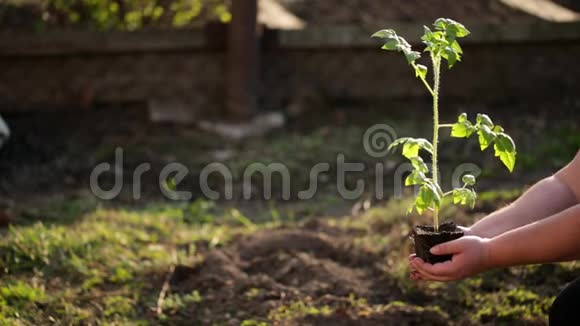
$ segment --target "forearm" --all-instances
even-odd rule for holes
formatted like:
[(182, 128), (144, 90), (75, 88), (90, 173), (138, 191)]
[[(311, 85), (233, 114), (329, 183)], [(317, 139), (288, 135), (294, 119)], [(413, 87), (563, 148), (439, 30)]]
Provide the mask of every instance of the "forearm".
[(506, 232), (520, 227), (543, 219), (572, 206), (578, 203), (574, 194), (565, 183), (556, 177), (549, 177), (538, 182), (513, 203), (506, 207), (489, 215), (472, 226), (470, 234), (485, 238), (493, 238)]
[(513, 230), (505, 233), (490, 240), (488, 246), (489, 260), (491, 267), (504, 267), (518, 265), (554, 262), (569, 260), (573, 257), (578, 257), (580, 252), (580, 243), (579, 239), (580, 231), (580, 205), (576, 205), (542, 220)]

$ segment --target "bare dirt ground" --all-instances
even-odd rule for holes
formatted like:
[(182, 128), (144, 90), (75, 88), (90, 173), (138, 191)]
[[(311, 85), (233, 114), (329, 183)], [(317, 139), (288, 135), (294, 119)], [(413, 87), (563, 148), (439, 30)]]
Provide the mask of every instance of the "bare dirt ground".
[[(402, 305), (371, 309), (366, 304), (377, 305), (405, 299), (401, 290), (385, 269), (383, 258), (377, 254), (354, 245), (352, 237), (343, 230), (326, 226), (320, 222), (314, 221), (299, 229), (286, 228), (264, 231), (239, 238), (225, 248), (206, 251), (204, 262), (194, 269), (181, 268), (175, 277), (173, 285), (181, 291), (197, 289), (207, 293), (204, 308), (196, 314), (201, 324), (223, 321), (233, 325), (232, 313), (243, 312), (238, 318), (260, 317), (265, 320), (267, 316), (280, 324), (299, 325), (309, 324), (322, 325), (391, 325), (446, 325), (449, 321), (446, 316), (435, 310)], [(323, 307), (327, 310), (309, 310), (315, 307)], [(362, 299), (364, 303), (357, 305), (356, 301)]]

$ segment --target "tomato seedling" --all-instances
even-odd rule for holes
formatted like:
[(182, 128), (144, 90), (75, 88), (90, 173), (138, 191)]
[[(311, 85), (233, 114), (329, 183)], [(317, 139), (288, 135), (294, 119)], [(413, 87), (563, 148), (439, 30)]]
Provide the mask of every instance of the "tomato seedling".
[[(476, 193), (473, 188), (476, 181), (473, 175), (467, 174), (462, 177), (463, 186), (446, 192), (442, 191), (438, 178), (438, 153), (439, 133), (442, 128), (450, 128), (450, 136), (458, 138), (468, 138), (472, 136), (477, 136), (481, 150), (493, 147), (495, 154), (512, 173), (516, 160), (516, 146), (511, 137), (505, 133), (502, 127), (493, 123), (489, 116), (482, 114), (478, 114), (474, 123), (470, 121), (465, 113), (461, 114), (455, 123), (449, 124), (443, 124), (439, 122), (439, 92), (441, 85), (441, 65), (444, 59), (449, 69), (462, 60), (463, 51), (458, 40), (471, 34), (465, 26), (451, 19), (439, 18), (433, 23), (433, 30), (424, 25), (424, 33), (421, 39), (425, 47), (423, 52), (428, 52), (431, 60), (433, 79), (432, 85), (427, 81), (428, 67), (417, 63), (421, 56), (419, 52), (413, 50), (408, 42), (391, 29), (381, 30), (371, 36), (380, 39), (384, 42), (382, 50), (402, 52), (407, 61), (432, 97), (433, 109), (433, 134), (432, 141), (422, 138), (402, 138), (398, 139), (390, 145), (390, 149), (401, 146), (403, 156), (410, 160), (413, 170), (405, 181), (405, 186), (420, 186), (410, 211), (414, 209), (421, 215), (425, 210), (433, 210), (433, 227), (436, 233), (439, 229), (439, 210), (445, 197), (451, 196), (454, 204), (465, 205), (473, 208), (476, 200)], [(421, 150), (428, 152), (431, 156), (431, 168), (425, 163), (419, 154)]]

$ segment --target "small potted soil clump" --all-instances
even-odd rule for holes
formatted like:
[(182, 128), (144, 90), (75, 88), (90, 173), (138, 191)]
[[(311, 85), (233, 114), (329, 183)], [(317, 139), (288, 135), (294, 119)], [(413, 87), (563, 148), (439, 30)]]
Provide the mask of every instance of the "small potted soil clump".
[[(413, 231), (413, 235), (417, 255), (427, 262), (434, 263), (450, 260), (451, 256), (433, 256), (429, 251), (432, 246), (459, 238), (465, 234), (453, 223), (439, 224), (439, 211), (446, 198), (450, 198), (453, 204), (469, 206), (473, 208), (476, 198), (476, 193), (473, 188), (476, 177), (468, 173), (462, 176), (463, 185), (446, 192), (442, 191), (438, 177), (438, 153), (439, 133), (441, 129), (449, 128), (451, 137), (462, 138), (477, 137), (482, 151), (493, 146), (495, 156), (500, 159), (510, 172), (514, 169), (516, 157), (516, 147), (512, 139), (501, 126), (495, 125), (486, 114), (477, 114), (475, 124), (469, 120), (466, 113), (460, 115), (455, 123), (447, 124), (439, 124), (439, 99), (441, 63), (445, 60), (450, 70), (462, 58), (463, 51), (457, 40), (471, 33), (461, 24), (450, 19), (440, 18), (433, 23), (433, 31), (424, 25), (424, 33), (421, 39), (425, 47), (424, 51), (430, 54), (433, 78), (432, 86), (427, 80), (428, 67), (416, 62), (422, 57), (419, 52), (413, 51), (409, 43), (392, 29), (377, 31), (372, 37), (380, 39), (384, 42), (382, 49), (392, 51), (403, 52), (407, 62), (433, 98), (433, 136), (432, 141), (422, 138), (400, 138), (393, 142), (388, 148), (402, 147), (402, 154), (412, 163), (413, 171), (405, 178), (405, 185), (418, 187), (417, 195), (410, 211), (414, 209), (420, 214), (427, 210), (433, 213), (433, 226), (416, 226)], [(430, 154), (431, 166), (427, 165), (420, 155), (421, 151)]]
[(446, 261), (451, 259), (451, 255), (434, 255), (430, 253), (430, 249), (434, 246), (442, 243), (457, 239), (463, 236), (464, 232), (456, 226), (454, 222), (447, 222), (440, 225), (437, 233), (433, 226), (421, 225), (414, 227), (412, 238), (415, 244), (415, 251), (416, 255), (425, 261), (432, 264)]

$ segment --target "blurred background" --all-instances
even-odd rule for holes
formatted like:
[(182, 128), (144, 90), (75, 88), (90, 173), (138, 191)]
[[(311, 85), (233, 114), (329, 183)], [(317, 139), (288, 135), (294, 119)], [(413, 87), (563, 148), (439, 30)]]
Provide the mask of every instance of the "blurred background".
[[(243, 166), (246, 160), (281, 161), (295, 164), (298, 171), (310, 160), (333, 160), (337, 151), (359, 150), (363, 130), (375, 123), (386, 122), (401, 135), (416, 133), (405, 124), (429, 124), (430, 98), (399, 56), (377, 51), (378, 44), (368, 36), (378, 29), (392, 27), (417, 46), (422, 27), (444, 15), (464, 23), (473, 33), (464, 42), (466, 57), (453, 71), (443, 71), (443, 114), (452, 120), (459, 112), (485, 112), (500, 119), (502, 125), (517, 127), (517, 142), (520, 146), (520, 174), (544, 173), (568, 160), (579, 143), (577, 135), (579, 33), (577, 5), (571, 1), (525, 1), (507, 0), (428, 3), (424, 1), (329, 1), (312, 3), (298, 0), (238, 2), (222, 1), (64, 1), (4, 1), (0, 8), (2, 39), (0, 46), (0, 110), (13, 134), (2, 151), (0, 189), (6, 197), (44, 195), (53, 188), (58, 193), (86, 188), (90, 171), (98, 162), (111, 161), (116, 146), (125, 148), (129, 165), (152, 160), (154, 172), (168, 162), (179, 161), (192, 168), (194, 177), (204, 165), (217, 159), (230, 165)], [(455, 154), (447, 159), (461, 161), (473, 157), (470, 148), (453, 141), (446, 149)], [(248, 137), (272, 132), (268, 138)], [(160, 191), (145, 188), (154, 198)], [(299, 152), (282, 150), (287, 145)], [(229, 141), (213, 137), (217, 133)], [(333, 149), (328, 140), (338, 142)]]
[[(429, 221), (429, 216), (404, 215), (409, 201), (393, 198), (397, 169), (404, 160), (396, 155), (374, 158), (362, 147), (365, 130), (376, 124), (387, 124), (400, 136), (429, 137), (431, 130), (431, 98), (401, 55), (384, 52), (370, 35), (379, 29), (394, 28), (418, 50), (423, 26), (442, 16), (461, 22), (473, 33), (461, 42), (465, 53), (462, 62), (442, 72), (442, 120), (452, 123), (461, 112), (488, 114), (513, 137), (518, 147), (518, 161), (512, 175), (489, 153), (481, 153), (476, 141), (441, 140), (441, 168), (445, 187), (449, 187), (453, 170), (466, 162), (481, 168), (480, 199), (474, 211), (450, 208), (446, 216), (466, 225), (514, 199), (530, 184), (560, 169), (580, 149), (580, 2), (572, 0), (373, 1), (358, 0), (0, 0), (0, 113), (6, 125), (0, 124), (0, 223), (3, 227), (0, 242), (0, 323), (5, 324), (244, 324), (406, 324), (546, 324), (547, 307), (560, 287), (580, 272), (575, 263), (506, 269), (452, 285), (414, 285), (406, 279), (407, 236), (412, 224)], [(100, 162), (115, 163), (115, 148), (123, 148), (122, 189), (111, 201), (97, 198), (89, 186), (91, 172)], [(283, 163), (291, 174), (291, 200), (283, 200), (283, 186), (274, 181), (271, 199), (264, 200), (263, 178), (252, 178), (249, 185), (241, 183), (245, 167), (254, 163)], [(198, 182), (205, 166), (222, 162), (233, 174), (233, 200), (209, 200)], [(367, 185), (358, 199), (344, 200), (337, 192), (337, 154), (368, 167), (345, 178), (350, 190), (362, 179)], [(318, 163), (330, 163), (330, 172), (320, 176), (316, 198), (301, 202), (296, 194), (310, 185), (309, 170)], [(189, 168), (187, 177), (180, 183), (158, 178), (165, 165), (177, 162)], [(139, 198), (135, 198), (133, 172), (142, 163), (150, 163)], [(163, 187), (191, 191), (192, 197), (176, 203), (163, 196)], [(376, 163), (384, 164), (383, 197), (376, 199)], [(209, 176), (209, 186), (223, 195), (226, 182), (218, 173)], [(111, 171), (99, 179), (104, 188), (111, 188), (117, 179)], [(252, 200), (242, 199), (243, 187), (250, 187)]]

